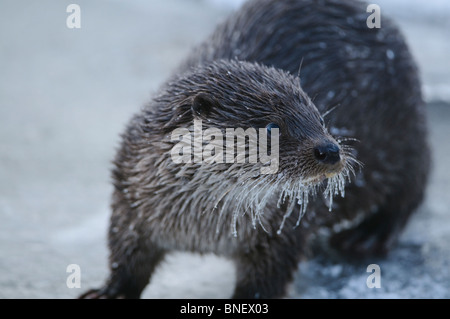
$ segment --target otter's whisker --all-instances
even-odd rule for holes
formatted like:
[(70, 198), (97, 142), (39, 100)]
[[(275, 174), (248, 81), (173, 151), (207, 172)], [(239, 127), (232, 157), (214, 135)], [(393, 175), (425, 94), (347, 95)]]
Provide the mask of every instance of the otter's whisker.
[(332, 112), (338, 107), (342, 104), (340, 103), (339, 103), (335, 105), (330, 108), (322, 114), (321, 113), (322, 118), (324, 118)]

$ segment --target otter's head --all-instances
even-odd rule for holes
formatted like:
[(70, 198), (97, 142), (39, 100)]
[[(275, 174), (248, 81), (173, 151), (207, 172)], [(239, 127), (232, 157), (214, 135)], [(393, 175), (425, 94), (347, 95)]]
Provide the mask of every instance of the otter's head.
[[(253, 63), (234, 61), (218, 61), (211, 64), (200, 67), (170, 83), (168, 88), (158, 100), (160, 106), (159, 113), (167, 133), (172, 132), (174, 128), (187, 128), (195, 134), (195, 125), (201, 123), (200, 130), (216, 134), (213, 139), (209, 133), (208, 139), (223, 147), (223, 153), (214, 150), (215, 157), (204, 165), (215, 165), (214, 171), (219, 173), (218, 166), (223, 167), (222, 183), (230, 186), (234, 191), (226, 191), (236, 204), (262, 208), (270, 195), (274, 193), (280, 194), (280, 201), (286, 197), (295, 198), (305, 207), (308, 195), (316, 190), (323, 181), (329, 179), (325, 193), (331, 197), (340, 191), (343, 195), (345, 177), (350, 173), (353, 159), (347, 146), (340, 144), (326, 129), (323, 118), (308, 96), (301, 88), (299, 79), (283, 71)], [(239, 145), (234, 148), (233, 162), (227, 161), (227, 150), (226, 141), (246, 142), (246, 160), (239, 160)], [(256, 139), (258, 143), (256, 154), (258, 161), (251, 161), (251, 139)], [(230, 134), (237, 134), (239, 128), (247, 136), (243, 139), (227, 139)], [(201, 143), (205, 144), (204, 138)]]

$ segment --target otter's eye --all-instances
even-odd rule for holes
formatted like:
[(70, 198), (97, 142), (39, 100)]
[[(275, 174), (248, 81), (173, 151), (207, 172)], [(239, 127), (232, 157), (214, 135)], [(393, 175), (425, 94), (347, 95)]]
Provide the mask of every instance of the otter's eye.
[(277, 124), (273, 123), (269, 123), (266, 127), (267, 131), (267, 135), (270, 136), (271, 136), (272, 129), (276, 128), (279, 129), (279, 126)]

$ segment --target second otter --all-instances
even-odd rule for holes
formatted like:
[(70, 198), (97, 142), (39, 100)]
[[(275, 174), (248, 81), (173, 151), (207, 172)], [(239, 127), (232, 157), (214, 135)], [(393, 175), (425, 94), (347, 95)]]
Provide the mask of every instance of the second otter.
[[(396, 28), (384, 17), (382, 29), (367, 29), (364, 3), (350, 1), (321, 1), (261, 0), (249, 2), (217, 29), (186, 61), (175, 76), (162, 87), (159, 95), (132, 119), (123, 137), (122, 145), (115, 159), (113, 209), (109, 232), (110, 276), (102, 289), (88, 291), (83, 298), (137, 298), (148, 283), (155, 268), (169, 251), (180, 250), (204, 253), (209, 252), (228, 257), (235, 261), (238, 276), (233, 298), (273, 298), (283, 296), (300, 259), (305, 256), (308, 240), (320, 226), (330, 227), (343, 220), (362, 220), (357, 224), (330, 237), (331, 245), (354, 256), (385, 253), (392, 245), (410, 215), (422, 201), (429, 168), (429, 158), (423, 105), (416, 68), (404, 40)], [(266, 128), (269, 134), (274, 127), (279, 130), (279, 171), (275, 174), (260, 175), (260, 168), (265, 163), (175, 163), (170, 155), (174, 145), (169, 136), (177, 128), (193, 129), (194, 121), (201, 119), (205, 128), (216, 128), (222, 132), (229, 128)], [(301, 86), (297, 73), (301, 64)], [(334, 110), (323, 116), (329, 108), (337, 105)], [(321, 195), (325, 189), (326, 201)]]

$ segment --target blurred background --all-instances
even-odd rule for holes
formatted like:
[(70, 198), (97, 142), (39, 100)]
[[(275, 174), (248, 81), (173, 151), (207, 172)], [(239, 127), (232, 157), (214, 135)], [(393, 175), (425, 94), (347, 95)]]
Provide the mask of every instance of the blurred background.
[[(119, 136), (128, 120), (152, 95), (194, 45), (200, 42), (243, 1), (211, 0), (99, 0), (95, 1), (81, 0), (0, 0), (0, 298), (71, 298), (90, 288), (99, 286), (108, 275), (106, 235), (109, 215), (111, 161), (119, 142)], [(337, 257), (320, 254), (301, 264), (288, 298), (450, 298), (450, 168), (450, 40), (450, 2), (445, 0), (381, 0), (376, 2), (381, 8), (381, 22), (384, 15), (392, 17), (404, 33), (420, 69), (427, 107), (434, 166), (426, 199), (405, 230), (397, 247), (385, 258), (362, 263), (350, 263)], [(229, 261), (213, 256), (201, 256), (177, 253), (169, 256), (144, 292), (143, 298), (228, 298), (234, 286), (234, 268)], [(368, 263), (378, 263), (381, 269), (381, 289), (369, 289), (366, 285)], [(70, 29), (66, 27), (67, 5), (77, 3), (81, 9), (81, 29)], [(68, 288), (66, 266), (77, 263), (81, 270), (81, 288)]]

